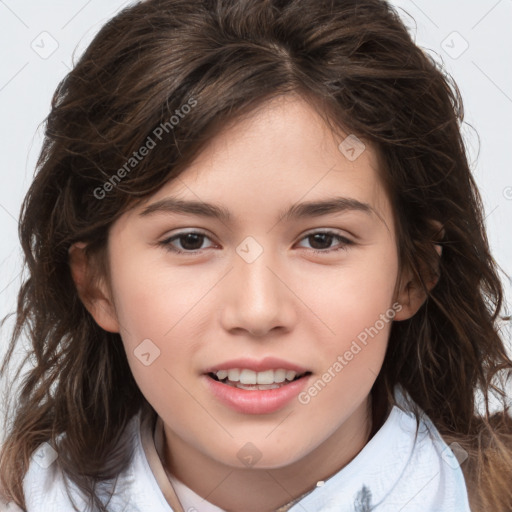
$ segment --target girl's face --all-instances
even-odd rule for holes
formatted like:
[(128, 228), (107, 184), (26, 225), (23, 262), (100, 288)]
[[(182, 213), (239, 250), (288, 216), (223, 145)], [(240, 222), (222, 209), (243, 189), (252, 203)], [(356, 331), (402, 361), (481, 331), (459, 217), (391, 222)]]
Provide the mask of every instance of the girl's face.
[[(331, 457), (355, 455), (367, 438), (369, 393), (381, 367), (392, 321), (409, 316), (409, 306), (393, 294), (398, 275), (397, 251), (391, 206), (378, 174), (376, 153), (352, 137), (336, 139), (311, 105), (294, 95), (272, 100), (250, 116), (223, 129), (183, 174), (115, 222), (111, 229), (108, 250), (112, 286), (90, 311), (107, 331), (120, 331), (132, 372), (143, 394), (164, 421), (167, 442), (174, 456), (236, 467), (283, 468), (321, 451)], [(253, 389), (258, 378), (263, 389)], [(228, 376), (232, 383), (219, 382)]]

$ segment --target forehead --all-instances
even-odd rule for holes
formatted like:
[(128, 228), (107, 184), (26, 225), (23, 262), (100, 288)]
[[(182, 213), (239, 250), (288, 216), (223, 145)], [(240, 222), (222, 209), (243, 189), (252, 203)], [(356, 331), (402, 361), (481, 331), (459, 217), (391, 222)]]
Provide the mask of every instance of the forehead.
[(158, 192), (146, 200), (136, 209), (139, 214), (149, 205), (170, 196), (222, 205), (228, 217), (231, 210), (235, 215), (244, 214), (271, 218), (283, 214), (284, 208), (300, 201), (313, 201), (330, 197), (346, 197), (372, 206), (388, 222), (391, 217), (390, 205), (380, 175), (376, 151), (368, 143), (364, 143), (351, 134), (342, 132), (334, 133), (312, 105), (299, 96), (290, 95), (279, 97), (263, 104), (245, 116), (234, 120), (221, 129), (180, 176), (164, 185)]

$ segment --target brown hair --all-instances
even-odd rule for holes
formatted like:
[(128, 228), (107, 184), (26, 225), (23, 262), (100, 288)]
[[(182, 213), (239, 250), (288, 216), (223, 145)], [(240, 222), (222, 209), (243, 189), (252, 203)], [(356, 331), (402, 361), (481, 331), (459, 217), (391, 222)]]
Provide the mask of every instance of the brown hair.
[[(432, 421), (447, 442), (456, 441), (470, 456), (463, 466), (473, 511), (511, 512), (512, 508), (512, 422), (506, 413), (502, 378), (512, 367), (497, 325), (503, 293), (496, 265), (488, 249), (480, 198), (469, 168), (459, 128), (464, 116), (458, 88), (433, 60), (414, 44), (395, 11), (382, 0), (148, 0), (125, 9), (103, 27), (72, 71), (62, 81), (55, 92), (37, 172), (23, 203), (19, 232), (28, 275), (19, 292), (16, 324), (3, 368), (4, 372), (25, 329), (31, 343), (28, 357), (31, 365), (22, 382), (0, 459), (0, 479), (6, 497), (24, 507), (22, 482), (33, 452), (44, 440), (59, 446), (58, 464), (99, 510), (107, 510), (96, 497), (95, 484), (113, 478), (129, 463), (130, 453), (120, 434), (131, 417), (146, 403), (131, 374), (119, 335), (101, 330), (81, 303), (68, 266), (68, 248), (77, 241), (86, 242), (88, 255), (102, 260), (110, 226), (126, 209), (178, 176), (216, 133), (216, 128), (278, 95), (298, 93), (313, 104), (333, 124), (369, 141), (377, 149), (395, 213), (401, 267), (411, 269), (428, 292), (427, 301), (410, 320), (393, 323), (385, 362), (376, 384), (392, 404), (394, 385), (401, 384)], [(118, 173), (133, 153), (175, 114), (179, 118), (145, 158), (124, 173)], [(439, 282), (429, 293), (423, 281), (438, 267)], [(491, 414), (489, 407), (492, 396), (502, 400), (504, 410)], [(432, 229), (432, 220), (443, 224), (442, 240)], [(443, 247), (440, 260), (432, 244), (433, 238)], [(482, 400), (483, 413), (476, 406), (477, 398)], [(194, 104), (184, 116), (182, 106)]]

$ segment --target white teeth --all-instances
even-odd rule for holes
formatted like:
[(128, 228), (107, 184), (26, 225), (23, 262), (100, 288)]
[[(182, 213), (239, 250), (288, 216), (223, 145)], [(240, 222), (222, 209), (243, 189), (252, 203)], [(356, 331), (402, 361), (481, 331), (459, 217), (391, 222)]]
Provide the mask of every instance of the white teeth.
[(295, 371), (289, 370), (286, 373), (286, 380), (291, 381), (296, 377), (297, 373)]
[(280, 386), (276, 384), (264, 385), (246, 385), (239, 383), (235, 384), (231, 384), (231, 385), (240, 389), (249, 390), (263, 390), (276, 389), (280, 387)]
[(228, 377), (228, 371), (226, 370), (221, 370), (217, 372), (216, 371), (217, 378), (220, 380), (222, 380)]
[(228, 380), (233, 381), (239, 381), (240, 371), (239, 369), (231, 369), (229, 370), (228, 371)]
[(220, 381), (227, 379), (231, 382), (240, 382), (241, 385), (259, 385), (266, 386), (283, 383), (285, 380), (292, 381), (297, 377), (297, 371), (281, 369), (272, 370), (272, 369), (260, 372), (256, 372), (249, 369), (242, 369), (234, 368), (236, 369), (220, 370), (214, 373)]
[(257, 376), (256, 372), (253, 371), (248, 369), (242, 369), (240, 373), (239, 380), (241, 384), (246, 384), (244, 385), (252, 384), (256, 384), (257, 382)]
[(273, 384), (274, 382), (274, 370), (268, 370), (266, 371), (257, 373), (257, 383), (260, 384)]
[(279, 383), (283, 383), (286, 378), (286, 370), (282, 369), (279, 369), (274, 371), (274, 382)]

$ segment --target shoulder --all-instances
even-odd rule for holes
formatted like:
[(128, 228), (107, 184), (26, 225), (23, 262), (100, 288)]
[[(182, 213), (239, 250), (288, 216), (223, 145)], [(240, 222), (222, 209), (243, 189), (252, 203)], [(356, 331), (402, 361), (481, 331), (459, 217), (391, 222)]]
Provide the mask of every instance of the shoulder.
[(393, 490), (383, 504), (382, 511), (392, 510), (407, 503), (407, 511), (445, 511), (470, 512), (467, 488), (461, 466), (467, 456), (456, 443), (448, 446), (430, 419), (422, 411), (419, 421), (403, 399), (406, 394), (397, 389), (397, 400), (405, 410), (395, 406), (390, 421), (389, 436), (396, 451), (402, 471)]
[(400, 407), (394, 405), (382, 426), (353, 460), (297, 504), (289, 512), (299, 512), (304, 509), (319, 510), (326, 512), (396, 512), (400, 509), (404, 512), (470, 512), (466, 486), (460, 465), (450, 448), (444, 442), (435, 427), (423, 413), (419, 422), (406, 403), (397, 399)]
[(25, 499), (27, 512), (34, 512), (42, 510), (74, 510), (73, 501), (80, 510), (85, 510), (83, 500), (80, 500), (79, 494), (74, 490), (73, 485), (68, 484), (58, 462), (58, 452), (47, 443), (43, 443), (32, 455), (29, 467), (23, 481), (23, 488)]
[[(88, 499), (79, 491), (77, 487), (64, 473), (59, 463), (58, 446), (56, 451), (49, 444), (43, 443), (32, 455), (29, 468), (24, 478), (23, 487), (26, 504), (26, 512), (61, 511), (71, 512), (75, 510), (86, 512), (92, 509)], [(144, 512), (144, 504), (152, 505), (150, 496), (146, 495), (145, 484), (146, 475), (141, 472), (140, 467), (141, 447), (139, 430), (140, 422), (139, 416), (135, 416), (127, 426), (125, 435), (130, 436), (131, 441), (132, 455), (130, 463), (115, 480), (114, 493), (111, 497), (112, 482), (100, 482), (97, 486), (97, 494), (103, 503), (108, 502), (108, 510), (114, 512)]]

